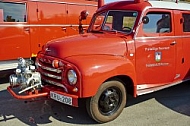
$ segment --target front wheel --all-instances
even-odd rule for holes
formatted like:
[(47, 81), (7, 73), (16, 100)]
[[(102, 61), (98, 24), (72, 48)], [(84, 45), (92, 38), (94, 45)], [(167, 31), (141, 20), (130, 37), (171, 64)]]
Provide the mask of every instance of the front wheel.
[(102, 84), (96, 94), (96, 95), (88, 99), (87, 100), (86, 106), (88, 114), (96, 121), (100, 123), (103, 123), (111, 121), (118, 117), (122, 111), (126, 104), (126, 91), (124, 86), (120, 81), (116, 81), (112, 80), (114, 81), (109, 81)]

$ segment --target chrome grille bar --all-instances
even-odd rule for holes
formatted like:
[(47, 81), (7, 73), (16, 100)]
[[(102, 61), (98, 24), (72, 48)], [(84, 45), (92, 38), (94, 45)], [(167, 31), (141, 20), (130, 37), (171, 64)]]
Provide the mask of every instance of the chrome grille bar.
[(48, 77), (56, 79), (61, 80), (61, 76), (57, 76), (52, 74), (44, 73), (40, 73)]
[(39, 63), (40, 68), (41, 68), (45, 70), (53, 72), (59, 73), (63, 72), (61, 70), (48, 67), (44, 66)]
[(56, 86), (62, 87), (65, 91), (66, 92), (68, 92), (68, 90), (63, 84), (52, 81), (44, 79), (41, 79), (44, 81), (50, 84), (52, 84)]

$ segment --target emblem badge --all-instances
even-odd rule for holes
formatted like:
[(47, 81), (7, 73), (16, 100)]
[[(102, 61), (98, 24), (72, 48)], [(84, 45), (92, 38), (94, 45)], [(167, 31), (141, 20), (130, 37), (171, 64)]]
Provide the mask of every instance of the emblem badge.
[(45, 50), (46, 52), (50, 52), (51, 50), (47, 47)]
[(156, 62), (160, 62), (161, 61), (162, 53), (160, 52), (155, 52), (155, 60)]

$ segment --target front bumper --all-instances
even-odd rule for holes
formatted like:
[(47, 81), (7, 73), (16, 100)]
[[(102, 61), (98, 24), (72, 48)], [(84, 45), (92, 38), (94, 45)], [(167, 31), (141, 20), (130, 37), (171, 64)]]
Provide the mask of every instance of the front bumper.
[[(69, 94), (62, 91), (62, 89), (56, 87), (50, 86), (44, 86), (40, 92), (39, 91), (29, 92), (27, 94), (23, 95), (16, 93), (13, 89), (17, 87), (8, 86), (7, 89), (10, 94), (15, 98), (23, 100), (38, 98), (43, 97), (47, 97), (60, 102), (62, 103), (76, 107), (78, 107), (78, 96)], [(66, 102), (64, 101), (67, 101), (68, 97), (71, 101), (70, 100), (69, 104)], [(56, 95), (57, 95), (57, 96), (53, 97), (52, 98), (52, 93)], [(51, 97), (50, 95), (51, 92)], [(59, 96), (60, 97), (56, 97), (58, 96)], [(66, 97), (67, 99), (65, 99)]]

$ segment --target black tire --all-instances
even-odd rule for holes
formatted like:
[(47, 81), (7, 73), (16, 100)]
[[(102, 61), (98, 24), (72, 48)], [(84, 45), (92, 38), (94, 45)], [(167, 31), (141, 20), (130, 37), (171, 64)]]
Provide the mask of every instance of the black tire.
[(103, 123), (111, 121), (115, 119), (119, 116), (126, 104), (126, 91), (124, 85), (119, 81), (112, 80), (114, 81), (109, 81), (102, 84), (98, 90), (95, 96), (91, 97), (92, 98), (87, 99), (86, 105), (87, 111), (91, 118), (100, 123)]

